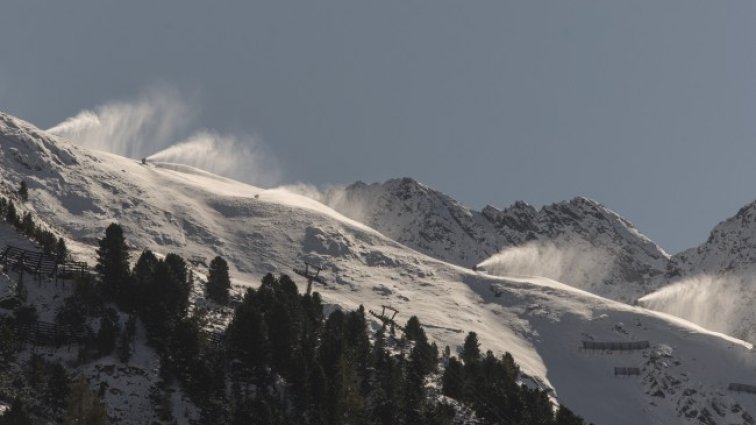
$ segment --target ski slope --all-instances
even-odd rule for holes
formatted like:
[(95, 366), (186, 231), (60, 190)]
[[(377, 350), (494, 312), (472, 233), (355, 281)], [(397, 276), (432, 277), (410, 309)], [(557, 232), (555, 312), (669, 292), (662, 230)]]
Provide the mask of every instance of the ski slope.
[(596, 201), (581, 197), (536, 208), (520, 201), (502, 210), (488, 205), (480, 211), (469, 208), (454, 199), (411, 178), (401, 178), (370, 184), (359, 182), (342, 188), (336, 187), (321, 191), (299, 185), (292, 188), (318, 200), (340, 212), (372, 227), (390, 238), (418, 251), (450, 263), (468, 267), (483, 264), (490, 273), (505, 276), (513, 274), (536, 274), (549, 277), (614, 300), (631, 302), (665, 284), (657, 278), (666, 272), (670, 256), (628, 221)]
[[(417, 314), (432, 339), (457, 351), (468, 331), (477, 331), (483, 347), (499, 353), (510, 351), (534, 384), (551, 389), (555, 397), (595, 424), (754, 424), (756, 396), (727, 392), (729, 382), (756, 383), (756, 354), (750, 344), (708, 331), (683, 320), (602, 298), (546, 278), (493, 276), (443, 262), (413, 250), (309, 198), (280, 189), (265, 189), (219, 177), (187, 166), (161, 163), (148, 163), (82, 148), (51, 136), (18, 119), (0, 113), (0, 190), (8, 195), (23, 178), (29, 186), (29, 202), (23, 206), (65, 238), (79, 257), (92, 261), (96, 242), (108, 224), (116, 220), (124, 227), (134, 258), (146, 247), (158, 253), (176, 252), (187, 258), (222, 256), (229, 260), (235, 285), (255, 286), (266, 272), (293, 274), (291, 269), (306, 261), (323, 265), (328, 287), (316, 287), (327, 303), (351, 309), (363, 304), (367, 310), (377, 310), (384, 304), (398, 308), (400, 322)], [(584, 341), (650, 341), (650, 348), (631, 353), (583, 351), (580, 344)], [(640, 377), (614, 377), (614, 367), (640, 367)], [(201, 275), (206, 272), (201, 264), (195, 271)], [(306, 282), (295, 278), (303, 291)]]

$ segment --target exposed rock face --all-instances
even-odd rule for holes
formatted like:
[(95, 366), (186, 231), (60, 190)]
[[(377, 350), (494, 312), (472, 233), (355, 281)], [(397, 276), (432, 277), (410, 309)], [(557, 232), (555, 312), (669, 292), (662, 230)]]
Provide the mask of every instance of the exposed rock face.
[(729, 218), (715, 226), (707, 240), (703, 244), (677, 254), (673, 258), (673, 265), (672, 272), (682, 275), (701, 273), (719, 274), (729, 272), (740, 273), (753, 270), (756, 263), (756, 200), (740, 209), (735, 216)]
[(629, 222), (603, 206), (589, 199), (580, 197), (546, 206), (539, 210), (523, 202), (518, 202), (504, 209), (488, 206), (479, 211), (472, 210), (446, 195), (409, 178), (402, 178), (369, 185), (361, 182), (348, 186), (336, 196), (326, 196), (326, 202), (341, 212), (380, 231), (389, 237), (425, 254), (470, 268), (505, 249), (531, 243), (551, 242), (557, 248), (571, 249), (575, 243), (592, 247), (592, 252), (600, 252), (609, 263), (607, 272), (581, 278), (579, 282), (567, 282), (577, 286), (618, 300), (631, 301), (656, 288), (649, 283), (658, 281), (653, 278), (662, 275), (667, 271), (669, 256), (659, 247), (642, 234)]
[(716, 225), (707, 240), (702, 244), (673, 256), (669, 270), (661, 280), (673, 284), (641, 300), (643, 305), (683, 317), (710, 329), (718, 331), (752, 342), (756, 342), (756, 260), (756, 201), (741, 208), (734, 216)]

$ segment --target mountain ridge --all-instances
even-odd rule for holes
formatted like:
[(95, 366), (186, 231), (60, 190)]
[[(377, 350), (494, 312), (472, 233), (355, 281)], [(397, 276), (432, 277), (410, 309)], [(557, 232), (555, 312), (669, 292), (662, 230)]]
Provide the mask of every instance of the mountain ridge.
[[(363, 222), (411, 248), (436, 258), (466, 267), (474, 267), (505, 249), (532, 242), (549, 242), (563, 248), (577, 240), (594, 250), (607, 251), (614, 265), (606, 279), (585, 282), (568, 282), (577, 286), (617, 300), (631, 302), (654, 289), (657, 281), (654, 277), (666, 273), (670, 256), (628, 221), (596, 201), (581, 196), (547, 205), (537, 209), (521, 200), (502, 210), (487, 204), (480, 212), (466, 206), (454, 199), (411, 178), (405, 177), (372, 184), (358, 182), (340, 189), (325, 191), (319, 200), (345, 215)], [(547, 276), (564, 281), (565, 275)], [(615, 289), (621, 283), (627, 286), (620, 291)]]
[[(639, 423), (695, 424), (711, 416), (712, 424), (753, 424), (750, 413), (756, 411), (756, 400), (726, 391), (726, 382), (756, 378), (751, 345), (656, 312), (612, 301), (554, 280), (538, 277), (500, 277), (452, 264), (411, 249), (380, 231), (354, 220), (321, 203), (283, 189), (266, 189), (139, 161), (84, 149), (30, 127), (18, 135), (18, 123), (12, 128), (0, 124), (0, 173), (5, 193), (11, 194), (21, 180), (29, 182), (29, 201), (22, 206), (69, 239), (77, 255), (90, 260), (105, 227), (116, 220), (124, 227), (132, 250), (150, 249), (159, 254), (181, 252), (186, 258), (222, 256), (228, 260), (235, 284), (253, 287), (266, 272), (287, 273), (305, 261), (321, 265), (329, 286), (317, 288), (329, 308), (374, 308), (389, 304), (405, 315), (418, 315), (432, 340), (457, 352), (465, 331), (476, 330), (483, 345), (496, 353), (510, 352), (535, 385), (545, 388), (588, 420), (601, 424), (635, 425)], [(579, 342), (586, 341), (649, 341), (650, 348), (623, 354), (618, 365), (618, 356), (582, 351)], [(396, 184), (410, 205), (421, 203), (430, 189), (401, 180)], [(614, 366), (637, 365), (642, 373), (637, 379), (619, 380), (612, 373)], [(449, 222), (476, 223), (480, 215), (467, 215), (460, 203)], [(110, 413), (121, 399), (111, 392), (104, 395)], [(555, 209), (560, 222), (568, 222), (571, 211)], [(144, 368), (145, 380), (157, 379), (153, 370)], [(73, 161), (55, 160), (54, 148)], [(91, 369), (85, 369), (95, 384), (101, 378)], [(198, 265), (194, 273), (201, 276), (207, 271)], [(211, 324), (221, 328), (226, 324), (220, 319)], [(401, 216), (412, 221), (412, 214), (405, 212)], [(477, 235), (478, 228), (470, 227), (470, 234)], [(0, 283), (10, 284), (5, 275)]]

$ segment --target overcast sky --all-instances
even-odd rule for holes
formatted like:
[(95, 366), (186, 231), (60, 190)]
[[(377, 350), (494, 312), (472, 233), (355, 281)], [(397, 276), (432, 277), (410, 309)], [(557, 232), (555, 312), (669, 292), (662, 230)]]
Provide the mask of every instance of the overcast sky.
[(713, 226), (756, 197), (756, 8), (752, 1), (460, 1), (186, 1), (69, 1), (4, 0), (0, 14), (0, 108), (47, 129), (81, 111), (117, 102), (144, 102), (169, 92), (188, 107), (186, 129), (208, 129), (229, 135), (252, 135), (280, 167), (281, 183), (303, 181), (321, 186), (411, 176), (477, 209), (489, 204), (502, 207), (521, 199), (538, 206), (584, 194), (625, 216), (671, 253), (704, 241)]

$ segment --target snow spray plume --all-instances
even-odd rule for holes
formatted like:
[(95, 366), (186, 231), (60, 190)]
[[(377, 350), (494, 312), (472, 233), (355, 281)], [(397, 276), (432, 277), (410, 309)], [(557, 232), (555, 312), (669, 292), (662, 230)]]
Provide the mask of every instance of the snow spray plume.
[(737, 329), (742, 329), (743, 320), (753, 320), (755, 314), (748, 304), (753, 301), (753, 296), (749, 296), (748, 287), (753, 288), (752, 283), (736, 276), (716, 276), (701, 274), (682, 280), (660, 289), (640, 299), (639, 303), (645, 307), (677, 316), (685, 319), (711, 330), (754, 341), (756, 336), (756, 329), (749, 335), (738, 334)]
[(68, 139), (87, 147), (133, 158), (140, 158), (174, 143), (188, 125), (194, 114), (177, 92), (166, 89), (147, 91), (132, 102), (119, 101), (108, 103), (91, 110), (85, 110), (47, 130), (51, 133)]
[(366, 224), (367, 213), (370, 209), (369, 201), (361, 198), (355, 194), (348, 192), (344, 186), (330, 186), (322, 189), (310, 184), (299, 183), (297, 184), (281, 186), (280, 189), (311, 198), (356, 221)]
[(148, 157), (149, 161), (178, 163), (188, 165), (220, 175), (247, 182), (263, 185), (272, 185), (279, 181), (280, 177), (278, 164), (253, 137), (246, 137), (243, 142), (233, 136), (226, 136), (207, 131), (202, 131), (195, 134), (188, 139), (167, 148)]
[(480, 268), (492, 274), (507, 276), (538, 276), (550, 278), (575, 287), (589, 290), (591, 286), (602, 283), (611, 271), (614, 264), (613, 258), (607, 253), (584, 241), (569, 241), (569, 247), (560, 247), (550, 241), (541, 242), (537, 241), (527, 243), (521, 246), (507, 248), (479, 264)]
[(280, 175), (278, 163), (256, 138), (244, 136), (223, 135), (207, 130), (194, 131), (190, 123), (196, 115), (195, 109), (176, 90), (158, 89), (147, 91), (132, 102), (117, 101), (105, 104), (92, 110), (85, 110), (48, 130), (52, 133), (69, 139), (84, 146), (133, 158), (148, 157), (153, 160), (179, 163), (203, 169), (217, 174), (251, 183), (268, 185), (279, 181)]

